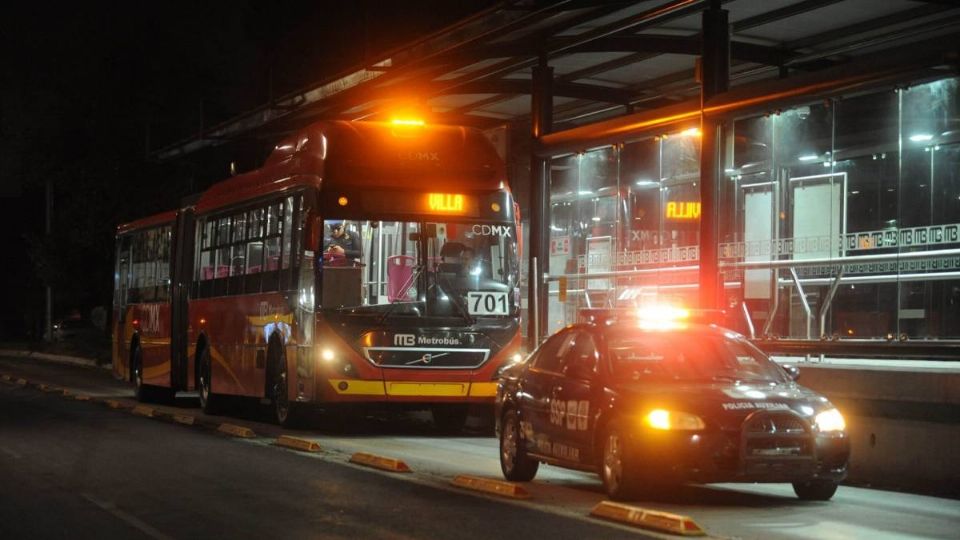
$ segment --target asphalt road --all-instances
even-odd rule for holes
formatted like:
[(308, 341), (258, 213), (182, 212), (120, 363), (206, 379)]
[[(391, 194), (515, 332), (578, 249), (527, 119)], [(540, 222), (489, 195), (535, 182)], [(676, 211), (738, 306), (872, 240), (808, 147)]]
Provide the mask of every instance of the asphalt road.
[[(459, 473), (500, 479), (496, 440), (480, 430), (455, 437), (438, 434), (424, 415), (374, 415), (363, 417), (319, 417), (310, 428), (294, 432), (269, 424), (264, 409), (251, 402), (228, 417), (203, 416), (194, 397), (187, 395), (158, 411), (195, 416), (205, 427), (185, 427), (166, 420), (146, 419), (96, 403), (77, 401), (39, 390), (38, 383), (55, 384), (100, 400), (114, 399), (133, 407), (130, 387), (101, 370), (54, 365), (30, 360), (0, 358), (0, 373), (29, 379), (28, 388), (0, 381), (0, 538), (39, 537), (269, 537), (510, 538), (662, 537), (587, 517), (590, 509), (604, 498), (597, 476), (543, 465), (535, 481), (525, 485), (532, 499), (506, 502), (450, 487), (450, 479)], [(672, 495), (636, 502), (643, 507), (691, 516), (713, 536), (722, 538), (835, 539), (858, 538), (955, 538), (960, 519), (960, 501), (845, 486), (827, 503), (797, 501), (789, 485), (716, 485), (688, 487)], [(368, 452), (402, 459), (415, 470), (409, 474), (381, 473), (347, 463), (352, 452)], [(324, 450), (316, 454), (294, 453), (271, 444), (283, 432), (318, 442)], [(225, 421), (251, 428), (259, 437), (247, 440), (229, 438), (210, 429)]]
[(7, 384), (0, 386), (0, 538), (459, 538), (619, 538), (633, 533), (600, 523), (548, 514), (531, 508), (412, 482), (263, 444), (234, 439), (197, 427), (186, 427), (117, 413), (99, 404), (73, 401), (54, 394)]

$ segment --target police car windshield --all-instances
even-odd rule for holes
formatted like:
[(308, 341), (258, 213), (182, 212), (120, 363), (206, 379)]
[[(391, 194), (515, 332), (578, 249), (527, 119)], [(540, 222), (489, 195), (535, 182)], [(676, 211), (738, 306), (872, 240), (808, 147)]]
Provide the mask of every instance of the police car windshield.
[(625, 329), (609, 334), (608, 343), (611, 370), (615, 379), (622, 382), (637, 381), (660, 381), (664, 382), (707, 381), (789, 382), (783, 371), (743, 338), (709, 333), (669, 332), (646, 332)]

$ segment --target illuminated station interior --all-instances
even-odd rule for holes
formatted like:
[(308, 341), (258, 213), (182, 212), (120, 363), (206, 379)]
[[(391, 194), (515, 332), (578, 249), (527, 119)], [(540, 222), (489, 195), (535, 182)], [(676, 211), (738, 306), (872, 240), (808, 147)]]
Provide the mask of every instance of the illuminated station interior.
[[(870, 398), (956, 408), (955, 395), (930, 398), (918, 366), (957, 360), (960, 320), (960, 78), (957, 74), (960, 10), (950, 2), (883, 1), (678, 1), (632, 2), (505, 2), (340, 74), (154, 152), (158, 160), (194, 159), (225, 172), (234, 156), (256, 139), (266, 149), (277, 132), (293, 131), (319, 119), (388, 120), (400, 112), (433, 123), (474, 126), (484, 131), (507, 162), (507, 178), (522, 215), (522, 319), (528, 351), (554, 331), (581, 320), (585, 308), (634, 308), (664, 303), (723, 310), (723, 325), (742, 333), (771, 355), (791, 355), (816, 365), (832, 358), (853, 363), (842, 375), (805, 372), (805, 383), (850, 394), (868, 370), (901, 365), (897, 390)], [(464, 201), (442, 194), (428, 204), (438, 210), (458, 208)], [(958, 474), (932, 465), (929, 476)]]

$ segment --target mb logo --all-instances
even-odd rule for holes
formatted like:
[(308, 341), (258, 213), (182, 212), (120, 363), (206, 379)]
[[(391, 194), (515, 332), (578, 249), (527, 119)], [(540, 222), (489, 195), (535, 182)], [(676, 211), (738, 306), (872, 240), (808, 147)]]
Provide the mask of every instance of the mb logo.
[(416, 343), (416, 339), (415, 335), (409, 334), (394, 334), (394, 346), (414, 346)]

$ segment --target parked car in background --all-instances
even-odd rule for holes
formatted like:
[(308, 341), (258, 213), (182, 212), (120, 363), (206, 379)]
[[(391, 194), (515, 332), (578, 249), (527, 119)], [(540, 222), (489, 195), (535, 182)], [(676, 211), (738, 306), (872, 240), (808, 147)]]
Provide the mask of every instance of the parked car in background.
[(96, 327), (92, 322), (86, 319), (74, 318), (59, 320), (53, 324), (52, 335), (51, 341), (58, 342), (88, 340), (96, 339), (104, 336), (104, 332)]

